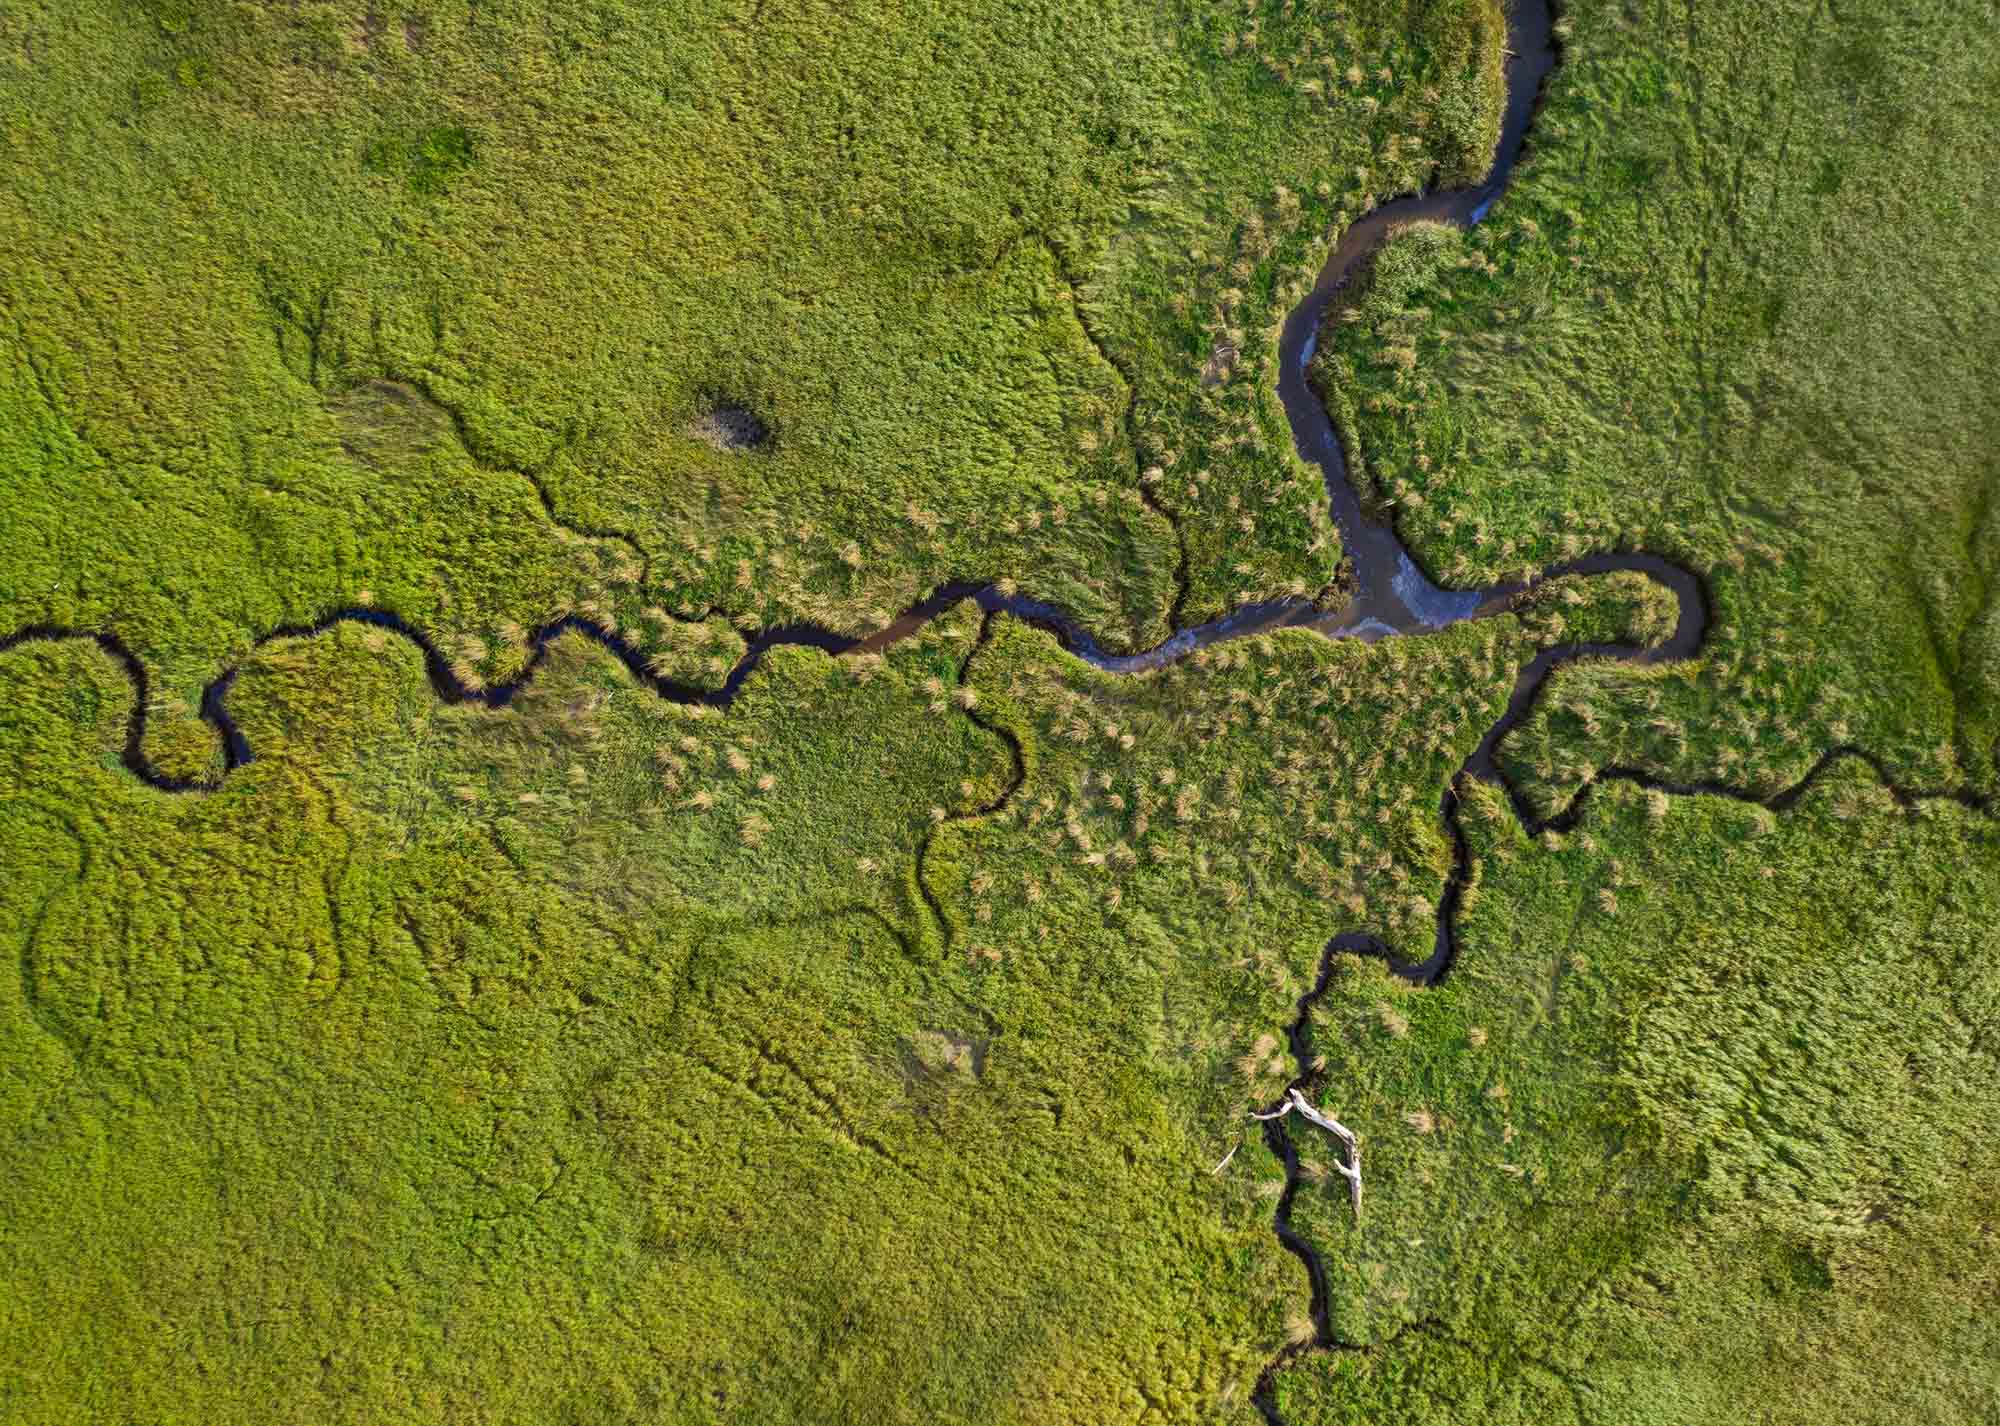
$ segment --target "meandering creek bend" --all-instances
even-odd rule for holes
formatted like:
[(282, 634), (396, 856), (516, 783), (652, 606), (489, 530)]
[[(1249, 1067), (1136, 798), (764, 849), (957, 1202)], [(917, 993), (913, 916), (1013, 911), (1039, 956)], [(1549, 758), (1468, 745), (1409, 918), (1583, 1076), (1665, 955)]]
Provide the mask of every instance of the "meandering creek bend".
[[(1799, 783), (1771, 795), (1715, 783), (1673, 784), (1634, 768), (1603, 768), (1560, 813), (1542, 817), (1497, 766), (1496, 751), (1505, 736), (1525, 718), (1553, 669), (1581, 657), (1614, 658), (1640, 664), (1683, 660), (1700, 651), (1711, 620), (1706, 590), (1694, 572), (1645, 553), (1600, 553), (1550, 567), (1533, 581), (1469, 590), (1440, 589), (1412, 559), (1392, 524), (1370, 520), (1350, 479), (1345, 450), (1322, 402), (1307, 385), (1306, 370), (1326, 308), (1397, 228), (1419, 219), (1468, 227), (1484, 218), (1506, 188), (1555, 58), (1549, 0), (1517, 0), (1510, 18), (1505, 111), (1492, 168), (1475, 187), (1406, 197), (1376, 208), (1349, 226), (1327, 259), (1311, 292), (1289, 313), (1279, 340), (1279, 394), (1300, 456), (1321, 469), (1331, 513), (1351, 565), (1353, 598), (1332, 613), (1303, 598), (1251, 604), (1215, 621), (1178, 629), (1154, 648), (1127, 654), (1109, 653), (1063, 609), (982, 583), (947, 584), (876, 632), (855, 639), (807, 624), (758, 631), (719, 689), (682, 684), (651, 672), (644, 651), (593, 620), (569, 615), (534, 630), (523, 672), (504, 685), (473, 687), (460, 680), (431, 638), (390, 611), (359, 607), (336, 610), (313, 624), (274, 628), (257, 643), (312, 636), (349, 621), (391, 630), (420, 649), (432, 688), (445, 702), (504, 707), (539, 670), (554, 639), (573, 633), (591, 639), (621, 660), (636, 681), (675, 703), (727, 707), (768, 648), (809, 645), (837, 656), (880, 651), (913, 635), (953, 607), (969, 599), (988, 615), (1015, 617), (1052, 631), (1070, 652), (1102, 671), (1127, 675), (1159, 669), (1201, 648), (1288, 628), (1369, 641), (1428, 633), (1509, 610), (1540, 584), (1559, 577), (1633, 570), (1656, 581), (1675, 595), (1679, 613), (1673, 635), (1657, 645), (1573, 644), (1546, 649), (1519, 672), (1504, 714), (1485, 734), (1441, 796), (1440, 813), (1455, 855), (1440, 899), (1432, 954), (1419, 964), (1389, 960), (1397, 975), (1427, 986), (1448, 975), (1457, 954), (1456, 915), (1471, 874), (1471, 853), (1460, 823), (1460, 784), (1469, 777), (1500, 786), (1529, 834), (1573, 827), (1596, 783), (1623, 780), (1688, 795), (1721, 795), (1782, 810), (1843, 757), (1869, 761), (1887, 784), (1887, 772), (1860, 748), (1830, 750)], [(1254, 1400), (1267, 1419), (1276, 1424), (1274, 1374), (1302, 1350), (1345, 1347), (1329, 1332), (1326, 1273), (1313, 1249), (1290, 1227), (1291, 1206), (1300, 1185), (1299, 1159), (1283, 1119), (1264, 1123), (1266, 1141), (1288, 1170), (1274, 1225), (1281, 1242), (1305, 1264), (1311, 1287), (1315, 1340), (1283, 1349), (1264, 1370)], [(30, 625), (0, 639), (0, 652), (31, 642), (90, 639), (123, 665), (136, 695), (121, 760), (134, 775), (164, 792), (204, 791), (217, 784), (173, 778), (151, 765), (144, 748), (149, 682), (144, 663), (114, 633), (46, 625)], [(1353, 930), (1327, 942), (1312, 989), (1300, 999), (1288, 1036), (1300, 1072), (1292, 1085), (1311, 1089), (1309, 1017), (1343, 953), (1390, 957), (1381, 939)], [(205, 687), (200, 711), (222, 739), (225, 773), (251, 761), (255, 754), (225, 706), (237, 669), (230, 668)], [(1983, 808), (1988, 800), (1963, 793), (1912, 793), (1888, 784), (1900, 802), (1943, 796)], [(1016, 787), (1023, 775), (1019, 747), (1015, 746)]]

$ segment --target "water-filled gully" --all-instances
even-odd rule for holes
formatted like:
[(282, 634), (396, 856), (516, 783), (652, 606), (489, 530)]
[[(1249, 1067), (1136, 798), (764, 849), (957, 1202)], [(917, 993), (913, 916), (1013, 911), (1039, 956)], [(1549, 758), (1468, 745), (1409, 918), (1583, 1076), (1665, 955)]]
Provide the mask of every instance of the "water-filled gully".
[[(961, 601), (972, 600), (986, 613), (980, 641), (1002, 613), (1048, 629), (1076, 656), (1107, 673), (1128, 674), (1158, 669), (1204, 647), (1291, 627), (1368, 641), (1434, 632), (1455, 623), (1505, 612), (1548, 579), (1631, 570), (1657, 581), (1676, 596), (1679, 617), (1671, 637), (1655, 645), (1573, 644), (1545, 650), (1519, 672), (1504, 714), (1485, 734), (1441, 796), (1440, 813), (1455, 855), (1438, 907), (1433, 954), (1417, 965), (1389, 959), (1396, 975), (1426, 986), (1447, 976), (1457, 955), (1456, 915), (1471, 872), (1469, 847), (1460, 823), (1460, 784), (1469, 777), (1499, 786), (1528, 834), (1571, 829), (1597, 783), (1627, 781), (1681, 795), (1719, 795), (1783, 811), (1844, 757), (1868, 761), (1902, 804), (1944, 797), (1984, 810), (1991, 800), (1965, 792), (1915, 792), (1895, 787), (1875, 758), (1855, 747), (1831, 749), (1798, 784), (1768, 796), (1714, 782), (1676, 784), (1624, 766), (1601, 769), (1560, 812), (1543, 818), (1502, 772), (1494, 755), (1503, 738), (1527, 716), (1552, 670), (1584, 656), (1655, 665), (1697, 654), (1711, 622), (1707, 592), (1694, 572), (1646, 553), (1600, 553), (1552, 566), (1531, 582), (1468, 590), (1441, 589), (1416, 565), (1391, 524), (1369, 521), (1351, 481), (1342, 442), (1305, 372), (1328, 304), (1396, 229), (1418, 219), (1470, 227), (1491, 211), (1517, 161), (1555, 55), (1549, 0), (1518, 0), (1509, 21), (1506, 105), (1493, 165), (1481, 183), (1470, 188), (1406, 197), (1374, 209), (1345, 230), (1309, 293), (1288, 315), (1279, 342), (1279, 393), (1299, 454), (1323, 473), (1330, 510), (1351, 564), (1353, 598), (1331, 613), (1302, 598), (1252, 604), (1204, 625), (1178, 628), (1157, 647), (1129, 654), (1109, 653), (1062, 609), (979, 582), (948, 583), (873, 634), (853, 638), (803, 623), (756, 632), (719, 689), (687, 685), (652, 673), (642, 652), (620, 635), (577, 615), (564, 616), (533, 631), (522, 673), (505, 684), (476, 687), (461, 681), (429, 637), (390, 611), (360, 607), (335, 610), (313, 624), (273, 629), (256, 642), (311, 637), (348, 621), (393, 631), (419, 648), (432, 689), (445, 702), (505, 707), (544, 664), (552, 640), (571, 633), (591, 639), (619, 659), (637, 682), (674, 703), (728, 707), (768, 648), (804, 644), (837, 655), (878, 651), (910, 637)], [(1286, 1167), (1286, 1183), (1273, 1220), (1278, 1239), (1305, 1265), (1310, 1285), (1314, 1340), (1286, 1347), (1266, 1366), (1253, 1399), (1268, 1421), (1279, 1422), (1273, 1389), (1275, 1372), (1304, 1350), (1349, 1347), (1330, 1333), (1325, 1266), (1289, 1222), (1300, 1179), (1298, 1155), (1283, 1119), (1264, 1123), (1265, 1141)], [(140, 659), (115, 634), (42, 624), (0, 638), (0, 653), (30, 642), (83, 639), (95, 642), (122, 665), (135, 690), (121, 761), (146, 784), (169, 793), (212, 790), (216, 781), (174, 778), (153, 767), (143, 749), (150, 680)], [(1346, 932), (1327, 942), (1313, 987), (1300, 1000), (1288, 1035), (1299, 1072), (1293, 1086), (1314, 1089), (1307, 1024), (1343, 953), (1390, 957), (1385, 943), (1367, 932)], [(204, 688), (199, 710), (222, 739), (225, 775), (255, 755), (225, 706), (237, 669), (229, 668)], [(998, 809), (1024, 777), (1021, 749), (1011, 736), (981, 721), (1012, 746), (1015, 774), (1006, 794), (975, 817)], [(1187, 584), (1184, 569), (1177, 584), (1176, 615)], [(945, 926), (942, 908), (926, 893), (931, 912)]]

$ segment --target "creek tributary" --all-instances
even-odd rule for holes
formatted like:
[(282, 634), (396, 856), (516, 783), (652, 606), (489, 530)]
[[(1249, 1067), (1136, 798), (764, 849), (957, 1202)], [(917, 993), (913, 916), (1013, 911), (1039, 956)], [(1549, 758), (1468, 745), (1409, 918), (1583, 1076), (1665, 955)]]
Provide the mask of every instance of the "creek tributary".
[[(460, 679), (430, 637), (390, 611), (358, 607), (335, 610), (316, 622), (271, 630), (258, 643), (315, 635), (347, 621), (393, 630), (420, 648), (432, 688), (445, 702), (504, 707), (543, 664), (551, 641), (571, 632), (591, 639), (620, 659), (635, 679), (660, 696), (684, 704), (729, 705), (769, 647), (806, 644), (837, 655), (879, 651), (911, 636), (961, 601), (1051, 630), (1072, 654), (1103, 671), (1127, 675), (1160, 668), (1205, 647), (1290, 627), (1369, 641), (1435, 632), (1458, 622), (1505, 612), (1546, 580), (1631, 570), (1663, 584), (1679, 602), (1673, 635), (1657, 645), (1575, 644), (1545, 650), (1520, 670), (1507, 707), (1441, 794), (1440, 815), (1454, 846), (1454, 860), (1439, 902), (1433, 953), (1421, 963), (1390, 962), (1397, 975), (1428, 986), (1448, 974), (1457, 955), (1456, 914), (1470, 875), (1470, 851), (1459, 822), (1459, 786), (1468, 776), (1502, 786), (1524, 827), (1564, 829), (1575, 821), (1584, 794), (1554, 817), (1540, 818), (1497, 768), (1495, 751), (1506, 734), (1526, 717), (1551, 672), (1562, 664), (1585, 656), (1654, 664), (1690, 657), (1700, 649), (1709, 625), (1709, 603), (1698, 576), (1656, 555), (1599, 553), (1552, 567), (1530, 582), (1466, 590), (1441, 589), (1415, 562), (1391, 523), (1370, 519), (1350, 479), (1346, 452), (1324, 404), (1308, 385), (1306, 371), (1327, 307), (1399, 227), (1420, 220), (1468, 227), (1482, 220), (1501, 196), (1521, 152), (1554, 56), (1549, 0), (1517, 0), (1509, 20), (1505, 107), (1492, 167), (1475, 187), (1405, 197), (1374, 209), (1344, 230), (1307, 296), (1289, 313), (1280, 334), (1278, 391), (1300, 457), (1318, 467), (1351, 570), (1352, 598), (1330, 613), (1308, 599), (1285, 599), (1249, 605), (1211, 622), (1178, 629), (1154, 648), (1124, 654), (1109, 652), (1064, 610), (983, 582), (947, 584), (874, 633), (854, 638), (802, 623), (749, 634), (747, 650), (718, 689), (683, 684), (652, 673), (644, 651), (607, 627), (573, 615), (535, 629), (523, 671), (507, 684), (475, 687)], [(1301, 1350), (1340, 1346), (1328, 1329), (1325, 1273), (1313, 1250), (1290, 1226), (1290, 1209), (1300, 1185), (1298, 1156), (1281, 1119), (1265, 1123), (1266, 1141), (1287, 1167), (1274, 1227), (1282, 1243), (1305, 1264), (1311, 1286), (1315, 1340), (1281, 1351), (1263, 1374), (1255, 1399), (1268, 1420), (1278, 1421), (1272, 1388), (1275, 1372)], [(0, 652), (33, 641), (91, 639), (122, 664), (136, 692), (121, 760), (135, 775), (162, 791), (206, 791), (215, 781), (175, 778), (154, 767), (144, 751), (148, 680), (143, 662), (113, 633), (41, 624), (0, 639)], [(1325, 991), (1340, 953), (1389, 956), (1382, 940), (1351, 930), (1327, 942), (1313, 989), (1300, 1000), (1290, 1034), (1301, 1086), (1310, 1085), (1307, 1036), (1310, 1008)], [(200, 711), (221, 736), (226, 774), (255, 756), (226, 706), (237, 670), (232, 666), (203, 689)], [(1786, 806), (1836, 758), (1866, 754), (1837, 748), (1795, 787), (1768, 798), (1714, 784), (1675, 788), (1635, 770), (1607, 769), (1592, 781), (1619, 779)]]

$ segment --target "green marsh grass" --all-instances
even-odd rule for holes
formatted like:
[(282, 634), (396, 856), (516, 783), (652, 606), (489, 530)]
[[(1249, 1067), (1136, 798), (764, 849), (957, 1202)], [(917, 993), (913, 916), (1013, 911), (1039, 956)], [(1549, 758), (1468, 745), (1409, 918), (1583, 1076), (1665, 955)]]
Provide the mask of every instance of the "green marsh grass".
[[(315, 1421), (1253, 1422), (1260, 1371), (1315, 1332), (1303, 1272), (1270, 1230), (1284, 1175), (1248, 1116), (1297, 1075), (1284, 1034), (1333, 934), (1365, 929), (1420, 960), (1452, 859), (1438, 798), (1537, 649), (1574, 640), (1656, 641), (1674, 610), (1634, 578), (1561, 581), (1509, 616), (1371, 647), (1292, 633), (1225, 646), (1140, 679), (1098, 675), (1036, 630), (963, 607), (883, 656), (770, 653), (726, 712), (663, 703), (586, 640), (562, 639), (509, 709), (441, 706), (406, 641), (361, 626), (250, 649), (257, 635), (349, 605), (394, 609), (425, 630), (468, 684), (516, 678), (529, 630), (566, 611), (618, 629), (663, 677), (717, 687), (754, 628), (793, 619), (867, 629), (946, 579), (990, 577), (1069, 607), (1113, 644), (1158, 639), (1186, 564), (1185, 618), (1334, 581), (1340, 551), (1273, 399), (1272, 333), (1343, 221), (1390, 194), (1483, 171), (1500, 90), (1493, 4), (847, 5), (244, 7), (155, 0), (36, 8), (0, 19), (0, 473), (0, 629), (42, 621), (116, 630), (154, 671), (147, 754), (182, 776), (220, 768), (196, 691), (241, 659), (229, 703), (257, 757), (198, 798), (152, 793), (119, 765), (132, 687), (90, 644), (31, 645), (0, 656), (0, 1283), (0, 1415), (27, 1420), (267, 1421), (273, 1399)], [(1529, 842), (1490, 789), (1466, 796), (1473, 871), (1454, 978), (1417, 993), (1372, 961), (1343, 964), (1312, 1019), (1314, 1094), (1363, 1135), (1369, 1182), (1359, 1223), (1311, 1130), (1294, 1220), (1328, 1265), (1338, 1353), (1305, 1351), (1277, 1379), (1287, 1421), (1708, 1422), (1753, 1399), (1776, 1421), (1992, 1417), (1992, 820), (1946, 800), (1909, 812), (1850, 762), (1790, 812), (1602, 788), (1574, 832)], [(1594, 0), (1565, 7), (1563, 61), (1515, 188), (1475, 234), (1407, 233), (1321, 354), (1372, 496), (1443, 578), (1480, 583), (1598, 547), (1654, 548), (1707, 572), (1718, 610), (1711, 649), (1686, 667), (1571, 666), (1501, 755), (1544, 807), (1612, 761), (1775, 790), (1842, 741), (1872, 748), (1908, 787), (1991, 785), (1986, 185), (1993, 49), (1963, 8), (1928, 2), (1881, 17), (1743, 4), (1674, 17)], [(768, 439), (713, 439), (741, 408)]]

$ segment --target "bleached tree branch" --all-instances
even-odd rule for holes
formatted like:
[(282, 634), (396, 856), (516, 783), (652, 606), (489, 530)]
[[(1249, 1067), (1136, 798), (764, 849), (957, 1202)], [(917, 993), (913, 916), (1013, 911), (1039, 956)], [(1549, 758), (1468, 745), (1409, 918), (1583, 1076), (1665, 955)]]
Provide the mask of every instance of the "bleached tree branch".
[(1360, 1214), (1362, 1189), (1360, 1156), (1357, 1136), (1337, 1120), (1323, 1113), (1311, 1103), (1301, 1089), (1293, 1087), (1276, 1109), (1266, 1112), (1252, 1111), (1250, 1117), (1262, 1121), (1278, 1120), (1296, 1109), (1306, 1120), (1326, 1130), (1339, 1140), (1346, 1152), (1346, 1162), (1335, 1161), (1334, 1168), (1349, 1182), (1353, 1209), (1358, 1220)]

